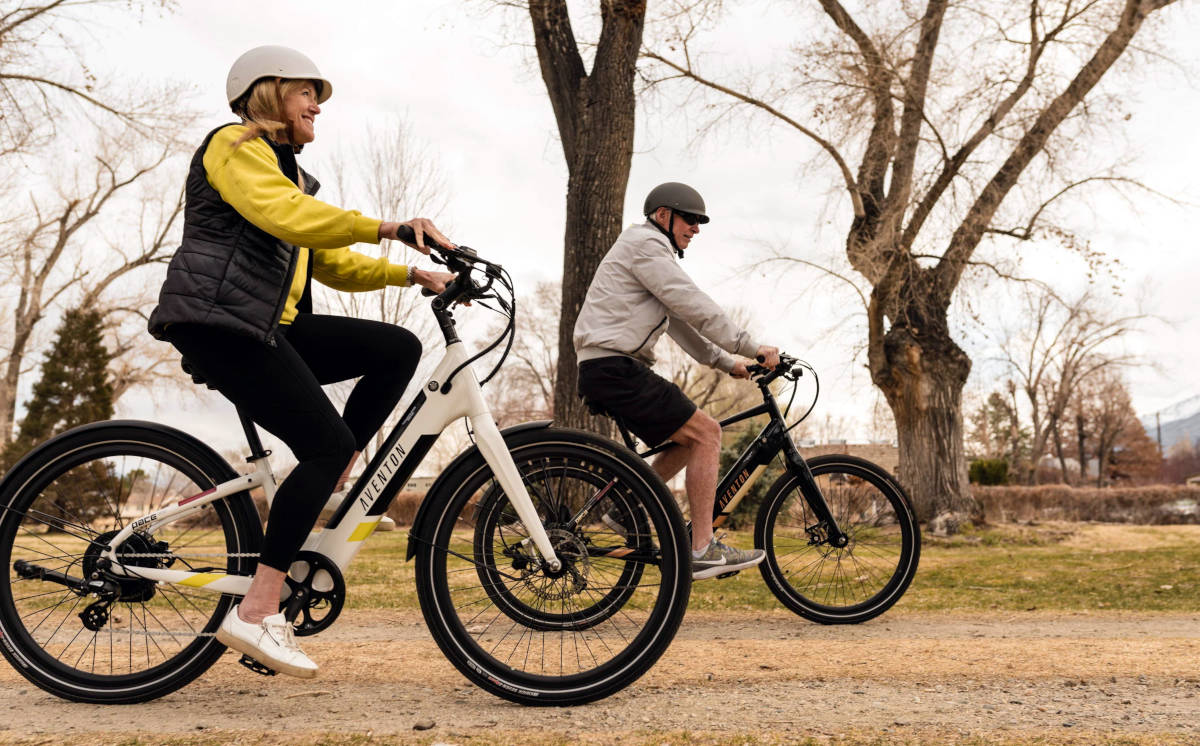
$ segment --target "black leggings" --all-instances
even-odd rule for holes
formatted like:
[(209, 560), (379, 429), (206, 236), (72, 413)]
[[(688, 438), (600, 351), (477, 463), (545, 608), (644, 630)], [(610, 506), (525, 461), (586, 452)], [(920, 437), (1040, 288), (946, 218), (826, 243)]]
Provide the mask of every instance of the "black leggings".
[[(361, 451), (398, 403), (420, 360), (421, 344), (414, 334), (398, 326), (367, 320), (301, 313), (290, 326), (281, 326), (274, 347), (228, 330), (200, 324), (172, 324), (165, 335), (199, 373), (249, 417), (289, 446), (299, 463), (279, 487), (270, 511), (260, 562), (286, 573), (355, 450)], [(320, 386), (359, 377), (341, 416)]]

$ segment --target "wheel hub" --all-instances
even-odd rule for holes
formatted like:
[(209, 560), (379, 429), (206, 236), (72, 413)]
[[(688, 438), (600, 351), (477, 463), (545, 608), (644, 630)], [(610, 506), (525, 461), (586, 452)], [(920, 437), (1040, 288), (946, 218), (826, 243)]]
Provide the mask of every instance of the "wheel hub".
[(579, 593), (586, 589), (590, 562), (586, 545), (583, 540), (572, 532), (559, 528), (548, 528), (547, 533), (562, 566), (557, 570), (552, 570), (543, 564), (539, 572), (529, 574), (525, 579), (526, 586), (536, 595), (543, 600), (560, 600)]
[[(88, 579), (104, 579), (116, 584), (118, 590), (114, 598), (104, 600), (136, 603), (149, 601), (155, 595), (156, 581), (115, 573), (109, 570), (110, 561), (103, 554), (120, 530), (113, 530), (95, 537), (85, 552), (82, 561), (83, 576)], [(173, 562), (173, 558), (145, 555), (163, 555), (168, 551), (168, 545), (139, 533), (132, 533), (115, 552), (123, 567), (166, 568)]]

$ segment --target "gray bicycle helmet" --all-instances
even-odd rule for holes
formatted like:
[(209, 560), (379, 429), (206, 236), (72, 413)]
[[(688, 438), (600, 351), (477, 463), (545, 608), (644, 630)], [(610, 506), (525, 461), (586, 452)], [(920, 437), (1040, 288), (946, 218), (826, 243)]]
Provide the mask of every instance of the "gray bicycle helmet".
[(688, 185), (677, 182), (667, 182), (654, 187), (647, 196), (644, 205), (643, 214), (649, 216), (660, 207), (668, 207), (679, 212), (686, 212), (699, 216), (699, 222), (703, 224), (709, 222), (704, 201), (698, 191)]
[(292, 80), (315, 80), (321, 85), (317, 95), (318, 104), (323, 103), (332, 96), (332, 84), (323, 77), (311, 59), (296, 50), (281, 46), (260, 46), (244, 53), (233, 63), (227, 78), (227, 99), (234, 111), (238, 113), (237, 103), (248, 92), (255, 82), (264, 77), (275, 77)]

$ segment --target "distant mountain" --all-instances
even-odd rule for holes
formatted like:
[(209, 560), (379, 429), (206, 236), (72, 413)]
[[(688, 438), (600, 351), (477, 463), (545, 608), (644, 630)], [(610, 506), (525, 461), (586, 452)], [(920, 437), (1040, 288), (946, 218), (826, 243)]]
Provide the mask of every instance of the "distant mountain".
[[(1200, 443), (1200, 396), (1194, 396), (1163, 409), (1158, 413), (1161, 424), (1162, 444), (1164, 451), (1168, 451), (1173, 445), (1187, 437), (1192, 444)], [(1141, 418), (1141, 422), (1151, 439), (1157, 439), (1157, 424), (1154, 414)]]

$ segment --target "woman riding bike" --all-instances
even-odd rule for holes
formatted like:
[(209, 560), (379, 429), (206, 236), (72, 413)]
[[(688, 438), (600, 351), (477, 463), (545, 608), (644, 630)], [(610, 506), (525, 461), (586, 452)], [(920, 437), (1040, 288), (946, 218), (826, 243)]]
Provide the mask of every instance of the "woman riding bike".
[[(176, 346), (190, 368), (291, 449), (299, 463), (281, 485), (272, 504), (259, 563), (249, 593), (226, 616), (215, 636), (223, 643), (276, 670), (301, 677), (315, 676), (318, 667), (296, 646), (291, 625), (278, 610), (285, 575), (331, 492), (340, 487), (361, 451), (399, 401), (419, 361), (422, 346), (413, 333), (392, 324), (312, 313), (311, 280), (347, 292), (416, 285), (441, 293), (454, 275), (417, 269), (351, 251), (348, 244), (396, 239), (401, 224), (412, 227), (416, 248), (426, 255), (425, 234), (448, 248), (454, 245), (427, 219), (388, 223), (315, 200), (319, 182), (297, 165), (296, 154), (315, 138), (314, 121), (333, 89), (308, 57), (287, 47), (267, 46), (246, 51), (233, 65), (227, 77), (227, 99), (241, 123), (225, 124), (208, 133), (193, 157), (186, 183), (186, 208), (182, 243), (171, 261), (157, 306), (149, 320), (149, 333)], [(340, 415), (322, 390), (321, 385), (359, 378)]]

